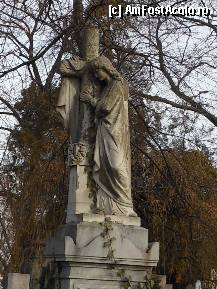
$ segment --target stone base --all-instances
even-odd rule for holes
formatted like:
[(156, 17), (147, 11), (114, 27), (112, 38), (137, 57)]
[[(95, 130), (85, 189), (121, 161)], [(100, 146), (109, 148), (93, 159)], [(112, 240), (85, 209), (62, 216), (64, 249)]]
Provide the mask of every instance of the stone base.
[[(52, 277), (50, 272), (50, 282), (45, 288), (49, 289), (53, 288), (64, 289), (108, 289), (115, 288), (119, 289), (123, 287), (125, 277), (131, 279), (132, 284), (144, 283), (146, 277), (151, 275), (152, 268), (156, 266), (159, 258), (159, 245), (157, 242), (153, 243), (148, 243), (148, 230), (137, 225), (126, 225), (112, 221), (107, 218), (104, 222), (100, 223), (96, 221), (71, 222), (61, 227), (57, 233), (56, 237), (52, 238), (47, 244), (46, 251), (46, 258), (53, 264)], [(164, 278), (159, 280), (164, 283)], [(111, 244), (109, 246), (109, 240), (111, 240)]]
[[(93, 267), (87, 266), (82, 266), (78, 267), (73, 264), (62, 264), (62, 270), (60, 276), (56, 277), (55, 284), (61, 284), (56, 288), (67, 289), (114, 289), (112, 288), (119, 289), (123, 289), (124, 284), (127, 282), (122, 280), (119, 275), (119, 270), (123, 270), (123, 268), (118, 268), (112, 269), (108, 266), (97, 266)], [(145, 276), (149, 276), (151, 274), (141, 269), (135, 270), (129, 268), (125, 272), (126, 277), (131, 276), (131, 282), (130, 280), (131, 287), (136, 289), (136, 285), (144, 283)], [(159, 280), (159, 284), (163, 289), (165, 286), (165, 276), (159, 276), (159, 275), (155, 277)]]
[(95, 214), (91, 214), (84, 213), (80, 214), (77, 214), (72, 216), (71, 218), (71, 222), (67, 222), (69, 223), (92, 222), (103, 223), (107, 219), (108, 219), (113, 223), (121, 224), (126, 225), (141, 226), (141, 219), (138, 217), (129, 217), (121, 215), (113, 215)]
[(30, 279), (30, 275), (28, 274), (13, 273), (9, 273), (8, 276), (8, 282), (7, 289), (18, 289), (16, 288), (23, 289), (29, 289)]

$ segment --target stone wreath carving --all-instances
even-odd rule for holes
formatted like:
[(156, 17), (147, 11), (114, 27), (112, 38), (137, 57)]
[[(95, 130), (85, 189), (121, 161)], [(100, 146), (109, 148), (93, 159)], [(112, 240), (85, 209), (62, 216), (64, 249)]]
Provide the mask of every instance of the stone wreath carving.
[(70, 143), (68, 149), (68, 166), (81, 165), (85, 159), (87, 152), (86, 146), (84, 144), (80, 143)]

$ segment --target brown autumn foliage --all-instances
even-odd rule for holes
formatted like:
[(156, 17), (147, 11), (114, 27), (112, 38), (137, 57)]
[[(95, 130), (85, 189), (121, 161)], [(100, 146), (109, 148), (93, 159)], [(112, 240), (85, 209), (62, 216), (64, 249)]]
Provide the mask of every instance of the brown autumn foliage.
[(173, 277), (175, 273), (177, 283), (186, 284), (195, 282), (197, 279), (206, 280), (210, 280), (210, 273), (212, 268), (216, 268), (217, 252), (216, 240), (217, 236), (216, 224), (217, 218), (217, 170), (210, 160), (208, 155), (198, 150), (190, 150), (178, 147), (176, 148), (163, 148), (163, 144), (158, 138), (159, 119), (156, 116), (154, 121), (151, 121), (146, 110), (139, 105), (140, 99), (134, 99), (130, 109), (131, 123), (132, 174), (132, 185), (134, 200), (134, 204), (138, 214), (142, 219), (143, 226), (149, 229), (151, 240), (160, 242), (160, 260), (157, 272), (162, 274), (166, 274), (169, 282), (174, 282)]
[(56, 99), (56, 91), (53, 91), (48, 94), (41, 92), (33, 82), (29, 89), (22, 92), (23, 97), (21, 101), (16, 104), (16, 108), (20, 113), (24, 122), (24, 128), (19, 128), (15, 129), (9, 144), (10, 157), (12, 161), (7, 165), (13, 178), (10, 185), (14, 185), (14, 191), (8, 200), (10, 206), (12, 229), (13, 227), (13, 238), (11, 252), (10, 271), (14, 271), (23, 272), (31, 270), (31, 264), (35, 256), (39, 256), (42, 248), (43, 250), (45, 240), (54, 232), (58, 225), (64, 222), (67, 192), (67, 172), (64, 164), (65, 152), (65, 145), (67, 141), (67, 136), (62, 128), (59, 118), (54, 109), (54, 103)]
[[(194, 282), (196, 277), (207, 278), (211, 268), (215, 268), (217, 248), (215, 243), (217, 232), (215, 226), (217, 218), (217, 202), (216, 198), (217, 178), (217, 170), (212, 165), (206, 155), (198, 151), (182, 151), (173, 149), (169, 151), (154, 148), (150, 142), (150, 127), (145, 124), (142, 118), (137, 117), (132, 105), (130, 110), (131, 122), (132, 160), (132, 184), (135, 208), (142, 220), (144, 226), (150, 228), (150, 237), (152, 241), (159, 241), (161, 245), (161, 251), (158, 272), (167, 274), (169, 280), (174, 272), (178, 272), (182, 283)], [(51, 236), (59, 225), (64, 223), (67, 194), (67, 169), (65, 165), (67, 136), (64, 132), (58, 115), (55, 111), (56, 89), (48, 94), (42, 93), (33, 82), (29, 89), (22, 92), (23, 99), (15, 105), (25, 122), (25, 129), (15, 129), (9, 147), (12, 162), (9, 163), (12, 178), (10, 182), (14, 185), (15, 192), (11, 194), (8, 200), (10, 206), (13, 237), (11, 248), (11, 257), (7, 271), (30, 272), (36, 256), (41, 258), (46, 239)], [(157, 133), (152, 130), (152, 138), (157, 137)], [(151, 126), (151, 121), (147, 120)]]
[[(64, 223), (67, 193), (67, 169), (65, 165), (67, 135), (63, 132), (60, 120), (54, 109), (56, 94), (54, 75), (64, 53), (75, 54), (79, 53), (79, 31), (88, 23), (92, 22), (100, 27), (101, 37), (101, 52), (109, 57), (130, 82), (132, 100), (130, 100), (133, 188), (135, 208), (143, 221), (143, 226), (150, 228), (151, 240), (161, 242), (161, 258), (158, 269), (160, 273), (166, 273), (170, 281), (174, 271), (180, 275), (179, 281), (184, 283), (191, 282), (196, 278), (207, 278), (211, 269), (216, 267), (216, 168), (209, 162), (210, 156), (198, 151), (170, 144), (166, 136), (169, 132), (175, 140), (181, 138), (181, 131), (177, 137), (172, 129), (163, 130), (161, 117), (162, 113), (169, 111), (168, 106), (200, 115), (206, 118), (212, 126), (217, 125), (214, 107), (209, 100), (215, 93), (211, 87), (207, 98), (207, 92), (195, 85), (195, 75), (210, 76), (214, 70), (216, 30), (215, 17), (201, 19), (172, 17), (150, 18), (142, 18), (108, 19), (106, 12), (108, 2), (95, 1), (85, 8), (80, 0), (74, 0), (74, 11), (70, 1), (49, 0), (43, 1), (1, 1), (1, 36), (3, 40), (1, 47), (1, 65), (3, 69), (0, 74), (1, 79), (6, 83), (11, 83), (16, 72), (27, 89), (23, 91), (21, 99), (14, 104), (11, 95), (15, 90), (3, 91), (0, 100), (5, 105), (0, 113), (12, 115), (18, 123), (14, 130), (4, 125), (0, 128), (11, 132), (8, 144), (7, 156), (1, 172), (1, 203), (3, 210), (0, 220), (1, 246), (4, 252), (0, 252), (0, 261), (5, 272), (10, 271), (26, 272), (31, 270), (33, 259), (41, 255), (46, 238), (54, 232), (58, 225)], [(173, 126), (187, 131), (183, 138), (196, 128), (194, 115), (181, 114), (179, 120), (176, 114), (178, 110), (172, 110), (170, 117)], [(151, 85), (158, 82), (167, 86), (167, 92), (159, 94), (149, 93)], [(200, 33), (200, 26), (209, 33), (204, 35)], [(164, 109), (157, 107), (157, 103), (165, 104)], [(200, 45), (191, 45), (197, 38)], [(197, 139), (200, 151), (202, 141)], [(213, 144), (205, 150), (211, 152)], [(173, 98), (168, 97), (168, 92), (172, 93)], [(172, 1), (164, 1), (165, 5)]]
[[(135, 205), (143, 220), (145, 226), (150, 229), (151, 237), (153, 241), (160, 240), (160, 262), (158, 270), (162, 273), (166, 274), (170, 282), (173, 274), (178, 272), (180, 277), (180, 283), (186, 284), (195, 282), (197, 278), (203, 280), (210, 279), (210, 272), (212, 268), (216, 268), (217, 248), (216, 244), (217, 232), (216, 228), (217, 214), (217, 200), (216, 196), (217, 184), (217, 169), (213, 167), (206, 155), (198, 151), (182, 151), (170, 150), (172, 151), (152, 152), (149, 160), (144, 161), (142, 168), (143, 181), (141, 184), (141, 175), (137, 173), (137, 164), (134, 164), (134, 175), (133, 184), (135, 200)], [(140, 187), (136, 184), (140, 182)]]

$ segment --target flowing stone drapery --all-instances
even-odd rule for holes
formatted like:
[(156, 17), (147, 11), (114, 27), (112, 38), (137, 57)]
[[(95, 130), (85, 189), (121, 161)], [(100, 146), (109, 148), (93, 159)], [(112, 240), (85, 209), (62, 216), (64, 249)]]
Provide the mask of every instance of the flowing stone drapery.
[(57, 111), (61, 114), (64, 123), (64, 127), (68, 130), (71, 136), (74, 137), (78, 134), (79, 103), (80, 83), (80, 79), (79, 79), (81, 72), (85, 66), (85, 62), (78, 57), (73, 58), (69, 60), (63, 60), (59, 68), (59, 72), (62, 76), (62, 80), (60, 90), (58, 101), (56, 107)]
[[(70, 206), (74, 205), (73, 214), (102, 212), (108, 215), (113, 215), (136, 216), (133, 207), (131, 195), (131, 176), (130, 143), (128, 113), (128, 85), (111, 63), (107, 57), (99, 56), (92, 60), (84, 60), (78, 57), (73, 58), (62, 62), (59, 70), (63, 78), (57, 108), (63, 118), (65, 127), (70, 132), (70, 165), (72, 166), (70, 179), (72, 192), (69, 196), (68, 209), (68, 213), (70, 210)], [(88, 186), (88, 178), (94, 180), (97, 188), (96, 193), (96, 201), (95, 208), (91, 210), (91, 205), (88, 200), (88, 195), (92, 194), (92, 188)], [(92, 172), (87, 176), (87, 170), (82, 166), (87, 166), (93, 164), (89, 168)], [(96, 136), (90, 136), (91, 129), (96, 131)], [(95, 117), (95, 128), (93, 129), (93, 120)], [(73, 191), (78, 192), (75, 199)], [(78, 170), (80, 170), (80, 175), (76, 175)], [(82, 176), (86, 174), (85, 180)], [(76, 171), (72, 167), (77, 167)], [(79, 187), (83, 189), (77, 191)], [(78, 202), (82, 205), (77, 206)]]
[(98, 101), (95, 105), (95, 113), (97, 130), (94, 155), (93, 177), (98, 186), (97, 199), (97, 205), (98, 209), (102, 210), (107, 214), (113, 214), (131, 216), (135, 216), (132, 206), (131, 189), (131, 170), (130, 147), (129, 122), (128, 119), (128, 84), (120, 75), (112, 65), (110, 61), (105, 56), (101, 56), (94, 60), (92, 64), (93, 70), (101, 70), (108, 75), (109, 81), (104, 84), (99, 97)]

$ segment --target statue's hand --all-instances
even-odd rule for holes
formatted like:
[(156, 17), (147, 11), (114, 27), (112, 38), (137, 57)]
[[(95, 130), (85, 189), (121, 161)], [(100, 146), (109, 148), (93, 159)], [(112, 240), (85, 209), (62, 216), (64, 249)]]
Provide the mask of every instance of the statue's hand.
[(97, 104), (95, 112), (97, 118), (105, 117), (109, 112), (107, 108), (104, 100), (102, 100), (104, 99), (100, 100)]
[(92, 97), (88, 92), (84, 91), (80, 94), (80, 99), (82, 102), (89, 103), (91, 102)]

